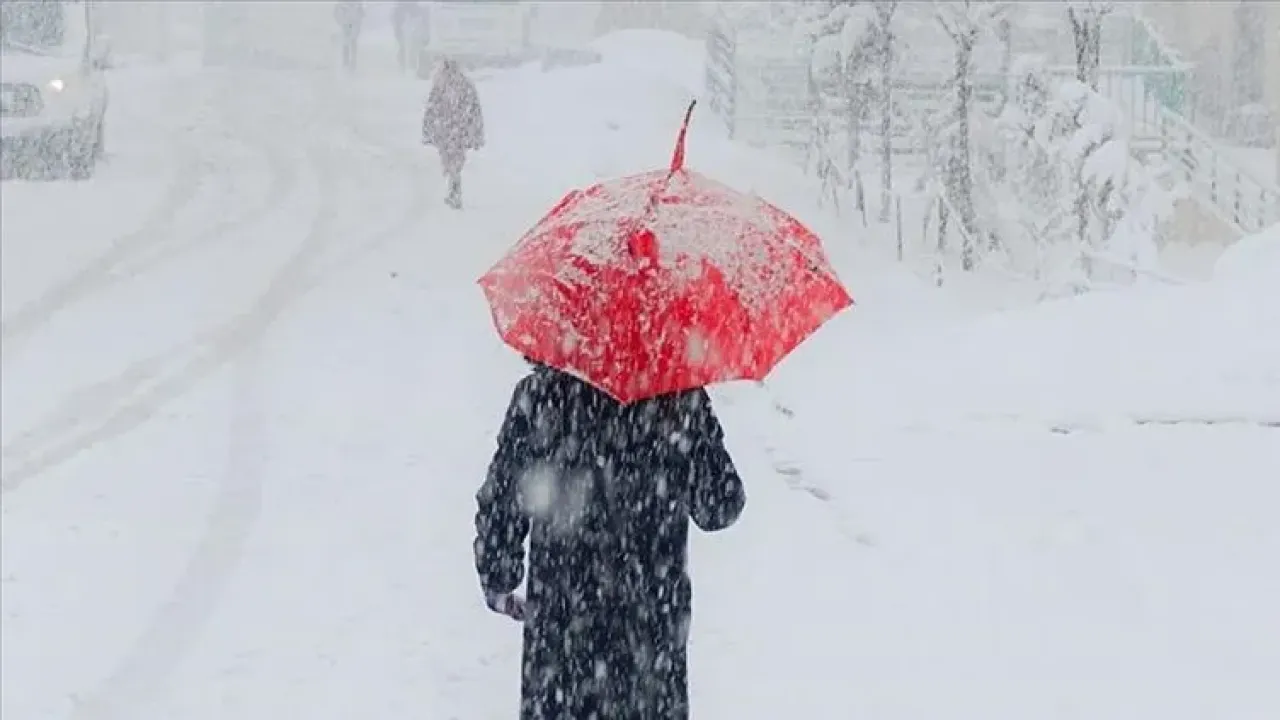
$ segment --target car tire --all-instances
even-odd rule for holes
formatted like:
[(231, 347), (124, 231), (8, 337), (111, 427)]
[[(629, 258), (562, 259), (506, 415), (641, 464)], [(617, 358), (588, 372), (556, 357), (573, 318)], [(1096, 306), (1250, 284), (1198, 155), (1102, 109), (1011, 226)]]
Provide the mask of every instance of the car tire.
[(73, 132), (68, 139), (68, 145), (63, 156), (65, 158), (67, 175), (74, 180), (86, 180), (92, 178), (96, 169), (97, 155), (95, 151), (95, 140), (86, 133)]

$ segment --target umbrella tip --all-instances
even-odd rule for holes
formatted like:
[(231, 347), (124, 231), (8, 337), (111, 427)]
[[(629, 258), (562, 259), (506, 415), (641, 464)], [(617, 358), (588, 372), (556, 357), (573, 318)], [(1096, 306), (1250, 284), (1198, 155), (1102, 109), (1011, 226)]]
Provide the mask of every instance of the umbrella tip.
[(696, 99), (693, 99), (689, 104), (678, 135), (670, 169), (672, 173), (683, 169), (685, 153), (685, 144), (686, 134), (693, 110), (696, 104)]

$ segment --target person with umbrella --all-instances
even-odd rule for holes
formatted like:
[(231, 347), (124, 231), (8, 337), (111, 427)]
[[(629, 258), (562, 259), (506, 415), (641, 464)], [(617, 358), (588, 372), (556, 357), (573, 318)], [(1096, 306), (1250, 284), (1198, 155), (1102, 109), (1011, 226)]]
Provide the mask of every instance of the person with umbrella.
[[(689, 522), (708, 532), (734, 525), (745, 507), (746, 494), (704, 385), (730, 379), (759, 379), (820, 324), (852, 302), (827, 263), (816, 237), (788, 215), (683, 168), (686, 114), (670, 169), (611, 181), (567, 195), (480, 280), (501, 338), (523, 354), (534, 369), (516, 384), (485, 480), (477, 494), (475, 563), (487, 607), (524, 623), (520, 720), (685, 720), (689, 715), (686, 645), (690, 631), (692, 587), (686, 567)], [(529, 542), (526, 597), (515, 594), (526, 575), (525, 540)]]
[[(686, 646), (690, 623), (691, 584), (685, 567), (689, 519), (706, 532), (732, 526), (745, 506), (745, 494), (706, 392), (700, 388), (625, 405), (571, 374), (540, 364), (518, 384), (499, 435), (498, 448), (477, 499), (475, 558), (489, 608), (524, 621), (521, 720), (640, 718), (671, 719), (688, 717)], [(523, 545), (527, 535), (530, 543), (527, 603), (514, 593), (524, 574)]]
[(462, 205), (461, 171), (465, 162), (466, 151), (478, 149), (484, 146), (484, 129), (483, 114), (476, 87), (453, 59), (444, 59), (436, 76), (427, 103), (422, 126), (422, 140), (424, 145), (436, 147), (448, 186), (446, 202), (451, 208), (460, 209)]

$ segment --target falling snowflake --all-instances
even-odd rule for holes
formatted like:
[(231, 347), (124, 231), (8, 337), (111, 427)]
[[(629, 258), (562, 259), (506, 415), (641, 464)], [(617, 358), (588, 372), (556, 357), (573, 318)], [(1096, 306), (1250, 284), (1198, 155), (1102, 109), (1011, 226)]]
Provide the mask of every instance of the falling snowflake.
[(540, 464), (531, 468), (520, 478), (519, 482), (524, 508), (530, 515), (539, 516), (548, 515), (554, 502), (556, 479), (554, 471), (547, 465)]
[(686, 340), (685, 356), (688, 362), (693, 365), (703, 365), (707, 360), (709, 352), (709, 344), (707, 339), (703, 333), (695, 329), (687, 333)]

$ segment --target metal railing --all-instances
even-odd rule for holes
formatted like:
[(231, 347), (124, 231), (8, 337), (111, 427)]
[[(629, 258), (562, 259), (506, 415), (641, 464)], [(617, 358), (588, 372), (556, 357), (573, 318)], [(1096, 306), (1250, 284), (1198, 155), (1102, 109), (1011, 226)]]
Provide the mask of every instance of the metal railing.
[[(1217, 141), (1196, 127), (1176, 110), (1175, 98), (1153, 92), (1152, 87), (1165, 87), (1179, 83), (1182, 70), (1172, 67), (1102, 68), (1099, 79), (1099, 93), (1118, 104), (1124, 112), (1132, 152), (1138, 155), (1159, 155), (1175, 169), (1193, 197), (1241, 234), (1254, 233), (1280, 221), (1280, 186), (1246, 169)], [(925, 153), (926, 145), (917, 126), (895, 122), (894, 155)], [(838, 145), (848, 134), (840, 103), (830, 98), (823, 98), (826, 129)], [(916, 117), (942, 99), (920, 91), (920, 85), (912, 84), (911, 90), (900, 95), (902, 104), (912, 108), (904, 117)], [(879, 144), (877, 121), (864, 126), (859, 136), (869, 144)], [(1064, 67), (1048, 68), (1050, 74), (1059, 77), (1072, 77), (1075, 69)], [(979, 83), (975, 77), (975, 87), (995, 87), (989, 78)]]
[[(1192, 197), (1241, 234), (1254, 233), (1280, 220), (1280, 186), (1243, 168), (1218, 141), (1194, 126), (1184, 113), (1189, 109), (1185, 90), (1190, 67), (1163, 44), (1145, 19), (1133, 18), (1128, 57), (1132, 65), (1104, 67), (1099, 70), (1098, 92), (1121, 107), (1132, 153), (1139, 157), (1159, 155), (1174, 168)], [(810, 135), (806, 156), (820, 143), (822, 161), (810, 163), (823, 181), (823, 197), (838, 204), (836, 187), (852, 189), (856, 169), (849, 166), (854, 158), (879, 154), (882, 142), (878, 117), (863, 121), (856, 132), (850, 131), (845, 99), (819, 92), (811, 101), (812, 116), (770, 117), (770, 122), (756, 122), (763, 128), (785, 123), (790, 137)], [(945, 109), (950, 100), (948, 79), (935, 73), (905, 72), (895, 77), (891, 149), (893, 155), (925, 155), (929, 146), (925, 119)], [(707, 90), (712, 105), (735, 133), (735, 125), (744, 118), (736, 75), (737, 59), (732, 34), (717, 28), (707, 38)], [(972, 78), (977, 108), (991, 108), (1002, 96), (1008, 80), (999, 74), (976, 72)], [(1051, 76), (1065, 79), (1076, 76), (1074, 66), (1061, 65), (1045, 68)], [(855, 137), (860, 148), (845, 147)]]
[(1174, 166), (1194, 197), (1242, 234), (1254, 233), (1280, 221), (1280, 187), (1252, 174), (1226, 155), (1219, 143), (1196, 128), (1180, 115), (1161, 107), (1158, 112), (1158, 128), (1164, 147), (1163, 156)]

